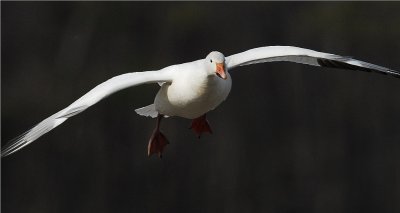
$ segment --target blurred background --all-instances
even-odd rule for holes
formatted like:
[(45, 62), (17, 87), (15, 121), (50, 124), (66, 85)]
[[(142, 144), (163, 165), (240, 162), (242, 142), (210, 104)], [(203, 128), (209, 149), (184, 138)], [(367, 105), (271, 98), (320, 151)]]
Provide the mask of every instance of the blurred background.
[[(322, 68), (290, 63), (269, 63), (242, 67), (232, 70), (233, 88), (229, 97), (222, 105), (207, 115), (215, 133), (203, 136), (199, 141), (188, 128), (190, 121), (182, 118), (167, 118), (162, 125), (162, 130), (171, 142), (161, 159), (146, 156), (147, 143), (156, 121), (136, 115), (133, 109), (151, 104), (159, 85), (144, 85), (119, 92), (102, 101), (78, 116), (74, 117), (22, 150), (1, 160), (1, 208), (2, 212), (263, 212), (400, 212), (400, 79), (378, 74)], [(203, 2), (1, 2), (1, 140), (2, 145), (50, 115), (64, 108), (98, 84), (114, 76), (128, 72), (152, 70), (205, 57), (212, 50), (222, 51), (226, 56), (257, 47), (272, 45), (289, 45), (349, 56), (395, 69), (400, 70), (400, 2), (394, 2), (323, 2)]]

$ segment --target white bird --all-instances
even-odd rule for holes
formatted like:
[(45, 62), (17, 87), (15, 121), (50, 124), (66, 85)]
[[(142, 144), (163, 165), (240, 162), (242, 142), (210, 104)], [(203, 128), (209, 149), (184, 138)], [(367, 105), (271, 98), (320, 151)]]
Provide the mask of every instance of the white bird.
[(232, 79), (228, 71), (239, 66), (265, 62), (286, 61), (325, 67), (365, 71), (373, 71), (400, 77), (400, 72), (380, 66), (346, 57), (302, 48), (287, 46), (267, 46), (253, 49), (226, 57), (222, 53), (215, 51), (208, 54), (206, 58), (186, 63), (169, 66), (156, 71), (133, 72), (114, 77), (100, 84), (67, 107), (52, 115), (18, 137), (12, 140), (1, 149), (1, 157), (9, 155), (21, 149), (56, 127), (71, 117), (77, 115), (106, 97), (120, 90), (130, 87), (148, 83), (159, 83), (160, 87), (153, 104), (136, 110), (137, 113), (144, 116), (157, 117), (157, 123), (148, 144), (148, 155), (157, 154), (161, 157), (164, 148), (168, 143), (167, 139), (159, 130), (161, 119), (167, 116), (178, 116), (189, 119), (193, 119), (191, 127), (199, 137), (204, 132), (213, 133), (206, 118), (206, 113), (215, 108), (225, 100), (230, 92)]

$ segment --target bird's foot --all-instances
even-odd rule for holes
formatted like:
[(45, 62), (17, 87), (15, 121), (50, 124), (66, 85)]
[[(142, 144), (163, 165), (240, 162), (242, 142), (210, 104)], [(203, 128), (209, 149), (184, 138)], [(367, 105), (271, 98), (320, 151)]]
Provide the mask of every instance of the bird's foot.
[(166, 145), (169, 144), (169, 143), (165, 136), (157, 129), (152, 133), (152, 134), (148, 144), (148, 156), (150, 156), (153, 154), (158, 154), (159, 158), (163, 157), (162, 156), (162, 153)]
[(209, 123), (206, 118), (206, 114), (202, 115), (202, 116), (192, 120), (191, 126), (188, 128), (193, 129), (193, 130), (198, 137), (199, 139), (201, 135), (201, 134), (205, 132), (212, 134), (212, 130), (209, 124)]

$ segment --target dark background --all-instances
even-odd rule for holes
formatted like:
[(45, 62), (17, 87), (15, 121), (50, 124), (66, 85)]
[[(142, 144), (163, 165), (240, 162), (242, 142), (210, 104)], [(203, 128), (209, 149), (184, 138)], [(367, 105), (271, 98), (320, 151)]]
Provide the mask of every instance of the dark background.
[[(172, 143), (166, 148), (163, 160), (146, 156), (147, 143), (156, 121), (136, 115), (134, 109), (151, 103), (159, 85), (144, 85), (122, 91), (102, 101), (78, 116), (74, 117), (19, 152), (1, 160), (1, 212), (276, 212), (400, 212), (400, 79), (378, 74), (331, 69), (288, 63), (270, 63), (242, 67), (232, 71), (233, 88), (228, 99), (208, 116), (215, 134), (205, 136), (199, 140), (187, 128), (191, 121), (180, 118), (165, 119), (162, 129)], [(1, 72), (1, 138), (3, 144), (45, 118), (65, 107), (99, 83), (122, 73), (156, 69), (205, 57), (213, 49), (229, 55), (252, 48), (271, 45), (291, 45), (337, 54), (345, 55), (400, 70), (400, 2), (364, 3), (226, 2), (208, 3), (82, 2), (1, 2)]]

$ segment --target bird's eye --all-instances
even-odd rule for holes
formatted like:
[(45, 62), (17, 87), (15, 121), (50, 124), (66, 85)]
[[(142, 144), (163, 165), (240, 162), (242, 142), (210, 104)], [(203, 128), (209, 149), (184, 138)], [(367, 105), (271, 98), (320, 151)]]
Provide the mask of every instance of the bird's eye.
[(211, 58), (210, 60), (211, 64), (213, 62)]

